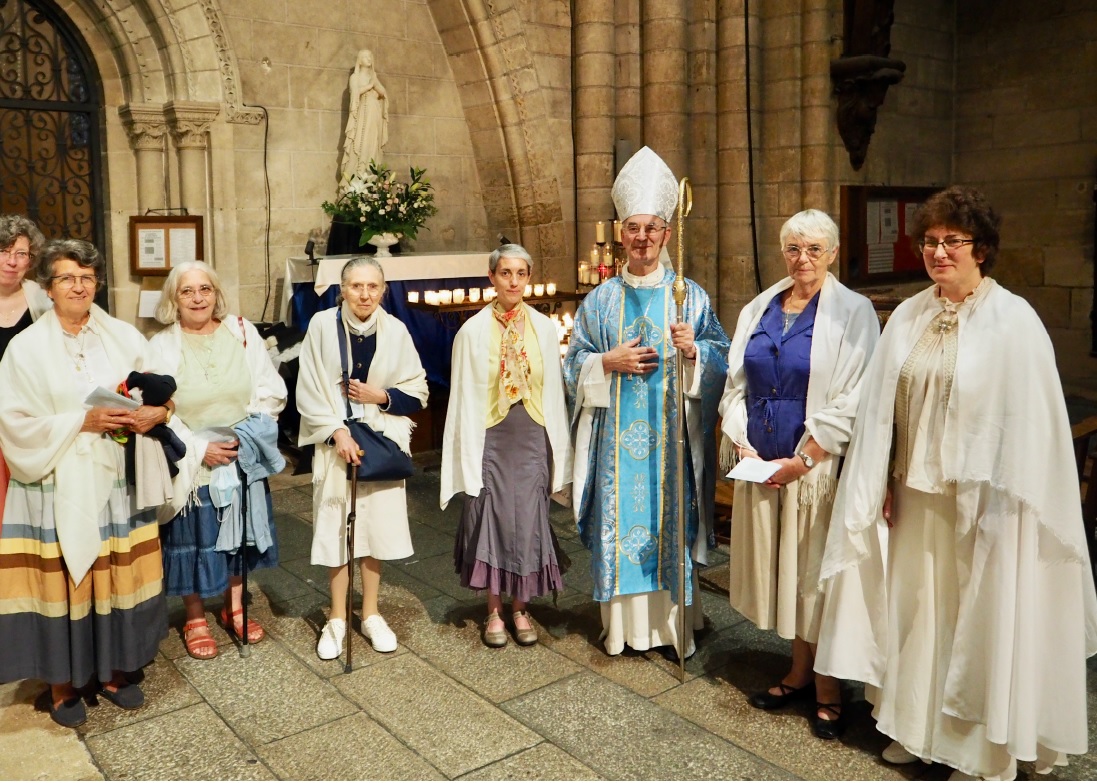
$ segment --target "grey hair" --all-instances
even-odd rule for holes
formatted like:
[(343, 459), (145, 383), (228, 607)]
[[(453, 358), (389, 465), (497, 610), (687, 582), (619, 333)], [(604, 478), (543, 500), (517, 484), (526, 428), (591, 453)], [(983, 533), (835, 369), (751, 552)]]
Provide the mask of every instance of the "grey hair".
[(355, 269), (368, 266), (377, 270), (381, 277), (383, 286), (387, 287), (384, 271), (380, 262), (375, 258), (371, 256), (357, 256), (348, 260), (342, 269), (340, 279), (340, 287), (346, 286), (351, 271)]
[(533, 266), (532, 257), (522, 245), (512, 243), (502, 245), (495, 250), (489, 255), (488, 263), (489, 273), (494, 274), (501, 259), (505, 257), (525, 260), (531, 273)]
[(37, 257), (45, 243), (45, 238), (34, 222), (24, 216), (15, 214), (2, 214), (0, 218), (0, 250), (9, 250), (20, 237), (25, 237), (29, 240), (31, 257)]
[(155, 315), (157, 321), (166, 325), (175, 324), (179, 319), (178, 297), (183, 276), (190, 271), (200, 271), (206, 274), (215, 292), (215, 301), (212, 317), (220, 322), (228, 315), (228, 307), (218, 274), (208, 263), (198, 260), (192, 260), (173, 265), (161, 290), (161, 296)]
[(83, 269), (91, 269), (95, 274), (98, 283), (102, 284), (105, 265), (104, 260), (94, 245), (87, 241), (76, 239), (53, 239), (45, 244), (36, 267), (36, 280), (44, 290), (49, 290), (52, 284), (53, 268), (56, 261), (66, 259), (74, 261)]
[(780, 231), (780, 243), (783, 249), (789, 237), (797, 237), (803, 239), (813, 239), (817, 237), (823, 237), (828, 245), (827, 250), (832, 250), (840, 244), (840, 233), (838, 227), (830, 216), (824, 212), (814, 209), (808, 209), (795, 214), (785, 222)]

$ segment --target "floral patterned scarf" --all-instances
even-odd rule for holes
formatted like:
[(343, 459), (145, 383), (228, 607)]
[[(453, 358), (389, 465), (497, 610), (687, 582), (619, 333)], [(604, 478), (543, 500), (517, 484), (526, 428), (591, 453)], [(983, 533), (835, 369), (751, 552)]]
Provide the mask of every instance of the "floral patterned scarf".
[(530, 393), (529, 380), (531, 371), (521, 332), (518, 327), (525, 319), (524, 307), (521, 303), (512, 310), (505, 312), (497, 299), (492, 305), (492, 313), (503, 329), (500, 350), (500, 365), (498, 405), (499, 413), (505, 416), (513, 404), (529, 397)]

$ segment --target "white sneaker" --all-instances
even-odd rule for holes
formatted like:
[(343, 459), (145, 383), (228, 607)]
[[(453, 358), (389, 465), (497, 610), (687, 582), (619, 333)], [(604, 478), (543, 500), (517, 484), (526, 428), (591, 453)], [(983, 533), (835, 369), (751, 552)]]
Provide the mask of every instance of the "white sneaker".
[(371, 615), (363, 621), (362, 627), (364, 636), (369, 639), (374, 650), (381, 653), (388, 653), (397, 650), (397, 638), (385, 621), (380, 615)]
[(913, 763), (918, 760), (918, 757), (906, 750), (906, 748), (897, 741), (893, 741), (883, 750), (882, 755), (883, 760), (891, 764), (901, 765)]
[(341, 619), (331, 619), (324, 626), (317, 645), (317, 656), (323, 660), (331, 660), (340, 656), (343, 650), (343, 643), (346, 631), (346, 622)]

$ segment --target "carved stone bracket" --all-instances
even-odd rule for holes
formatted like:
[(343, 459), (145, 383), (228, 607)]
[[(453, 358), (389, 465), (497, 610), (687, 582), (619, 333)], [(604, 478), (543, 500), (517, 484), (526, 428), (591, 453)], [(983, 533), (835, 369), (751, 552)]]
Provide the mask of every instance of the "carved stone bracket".
[(870, 140), (875, 130), (878, 108), (883, 104), (888, 88), (902, 80), (906, 69), (905, 63), (896, 59), (871, 55), (858, 55), (831, 61), (831, 77), (835, 93), (838, 97), (837, 122), (840, 135), (849, 154), (852, 167), (858, 171), (865, 161)]
[(130, 140), (131, 145), (134, 150), (147, 150), (162, 151), (165, 146), (165, 138), (168, 131), (168, 127), (163, 108), (159, 105), (137, 104), (129, 104), (119, 108), (119, 113)]
[(219, 104), (199, 102), (170, 101), (164, 107), (164, 112), (168, 119), (173, 140), (179, 149), (206, 149), (208, 145), (208, 132), (210, 124), (219, 115), (221, 108)]

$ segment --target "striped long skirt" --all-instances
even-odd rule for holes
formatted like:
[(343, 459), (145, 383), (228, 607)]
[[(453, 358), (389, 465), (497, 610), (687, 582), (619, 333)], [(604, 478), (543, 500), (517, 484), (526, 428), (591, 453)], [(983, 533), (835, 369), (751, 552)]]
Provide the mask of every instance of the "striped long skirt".
[(52, 684), (71, 682), (79, 688), (94, 678), (106, 683), (115, 671), (132, 672), (151, 662), (168, 631), (158, 527), (153, 509), (138, 513), (123, 480), (117, 480), (99, 517), (100, 552), (92, 568), (78, 584), (74, 584), (61, 553), (54, 523), (53, 484), (24, 484), (12, 479), (8, 484), (0, 542), (0, 652), (0, 683), (35, 677)]

